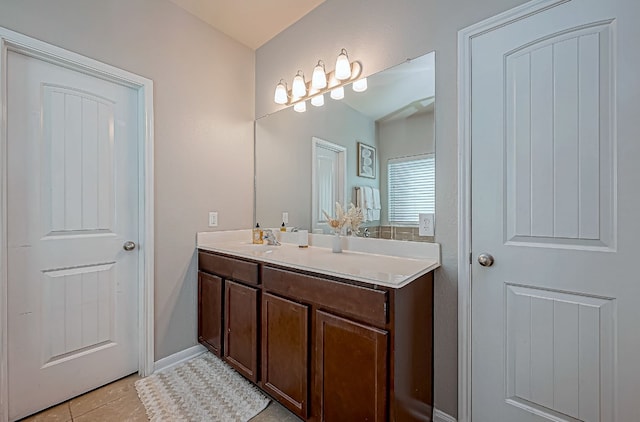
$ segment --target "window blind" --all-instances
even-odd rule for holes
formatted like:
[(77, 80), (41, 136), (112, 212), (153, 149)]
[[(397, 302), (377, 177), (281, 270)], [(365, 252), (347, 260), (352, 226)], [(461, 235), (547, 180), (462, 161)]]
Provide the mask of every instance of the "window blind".
[(435, 213), (435, 158), (434, 154), (426, 154), (416, 156), (388, 159), (388, 212), (390, 224), (407, 225), (419, 225), (418, 213)]

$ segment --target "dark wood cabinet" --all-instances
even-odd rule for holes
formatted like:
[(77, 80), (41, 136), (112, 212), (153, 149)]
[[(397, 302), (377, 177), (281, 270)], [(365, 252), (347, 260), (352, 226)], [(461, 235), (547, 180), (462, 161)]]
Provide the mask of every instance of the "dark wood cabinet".
[(223, 280), (219, 277), (201, 272), (198, 272), (198, 338), (201, 343), (217, 356), (221, 357), (222, 347), (222, 318), (223, 314), (222, 310)]
[(315, 356), (315, 398), (320, 420), (329, 422), (352, 421), (361, 421), (382, 422), (387, 420), (388, 344), (388, 335), (386, 331), (362, 324), (321, 311), (316, 311)]
[(257, 382), (257, 355), (258, 351), (257, 342), (258, 330), (257, 307), (257, 289), (227, 280), (225, 284), (225, 336), (224, 357), (227, 362), (251, 381)]
[(307, 419), (308, 399), (308, 380), (309, 368), (308, 364), (309, 326), (309, 319), (308, 306), (278, 297), (265, 292), (262, 296), (262, 388), (276, 398), (290, 410), (302, 418)]
[(354, 421), (432, 421), (433, 401), (433, 273), (424, 274), (402, 288), (392, 288), (278, 266), (200, 250), (199, 255), (199, 340), (233, 367), (302, 419), (313, 422)]

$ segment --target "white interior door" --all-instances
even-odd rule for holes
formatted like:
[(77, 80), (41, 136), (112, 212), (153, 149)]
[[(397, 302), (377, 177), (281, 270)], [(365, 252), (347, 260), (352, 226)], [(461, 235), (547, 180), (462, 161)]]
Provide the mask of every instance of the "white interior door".
[(138, 370), (138, 249), (124, 251), (123, 244), (128, 241), (138, 243), (138, 203), (137, 94), (135, 90), (46, 61), (9, 51), (7, 60), (8, 208), (8, 357), (9, 413), (11, 420), (22, 417), (134, 372)]
[[(640, 232), (640, 165), (640, 83), (640, 60), (637, 44), (640, 39), (640, 2), (627, 0), (575, 0), (560, 3), (471, 39), (472, 227), (472, 415), (475, 422), (592, 421), (640, 421), (638, 394), (640, 390), (640, 285), (637, 267)], [(494, 256), (494, 266), (481, 266), (477, 259), (484, 253)]]
[(312, 227), (314, 232), (327, 233), (331, 230), (325, 217), (323, 211), (331, 216), (335, 216), (336, 206), (336, 202), (339, 202), (344, 208), (346, 195), (346, 148), (342, 146), (313, 137), (313, 146), (312, 183)]

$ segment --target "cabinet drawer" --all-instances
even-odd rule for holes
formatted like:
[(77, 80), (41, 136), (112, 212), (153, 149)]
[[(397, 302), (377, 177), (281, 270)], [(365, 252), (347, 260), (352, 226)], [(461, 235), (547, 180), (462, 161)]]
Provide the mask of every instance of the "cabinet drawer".
[(356, 286), (298, 273), (264, 266), (262, 272), (264, 289), (306, 302), (315, 303), (323, 308), (332, 310), (365, 321), (384, 326), (387, 322), (387, 292)]
[(240, 281), (255, 285), (259, 284), (258, 279), (258, 264), (254, 263), (203, 252), (199, 252), (199, 270), (218, 275), (224, 278)]

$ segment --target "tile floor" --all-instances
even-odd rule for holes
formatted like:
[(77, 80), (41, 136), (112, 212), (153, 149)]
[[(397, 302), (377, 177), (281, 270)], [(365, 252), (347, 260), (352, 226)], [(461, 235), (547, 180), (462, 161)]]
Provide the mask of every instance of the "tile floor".
[[(22, 420), (24, 422), (65, 422), (69, 421), (80, 422), (114, 422), (125, 421), (129, 422), (148, 421), (145, 410), (138, 397), (134, 384), (139, 377), (138, 375), (132, 375), (77, 397)], [(252, 422), (299, 422), (300, 420), (287, 410), (276, 402), (272, 400), (269, 406), (262, 412), (250, 421)]]

